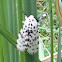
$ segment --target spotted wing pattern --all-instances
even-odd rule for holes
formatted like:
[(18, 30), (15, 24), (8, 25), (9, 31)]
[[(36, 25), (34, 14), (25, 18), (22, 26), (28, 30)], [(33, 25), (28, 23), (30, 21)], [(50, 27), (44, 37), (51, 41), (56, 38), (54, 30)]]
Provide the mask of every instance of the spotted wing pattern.
[(28, 16), (30, 17), (25, 16), (25, 20), (22, 30), (21, 28), (19, 35), (18, 33), (17, 45), (17, 49), (22, 52), (26, 49), (28, 53), (33, 55), (34, 54), (38, 51), (39, 41), (39, 35), (38, 24), (36, 20), (33, 15)]

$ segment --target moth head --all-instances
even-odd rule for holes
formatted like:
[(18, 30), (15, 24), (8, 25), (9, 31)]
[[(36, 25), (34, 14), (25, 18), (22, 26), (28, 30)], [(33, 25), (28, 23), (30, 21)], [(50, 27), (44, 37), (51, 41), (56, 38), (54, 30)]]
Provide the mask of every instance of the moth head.
[(48, 15), (48, 13), (44, 14), (38, 18), (36, 18), (36, 17), (32, 15), (28, 16), (29, 15), (22, 10), (22, 12), (23, 12), (25, 16), (25, 20), (28, 19), (34, 19), (35, 18), (37, 22), (38, 22), (44, 18)]
[(32, 15), (28, 16), (27, 13), (25, 13), (22, 9), (22, 12), (25, 16), (25, 20), (28, 18), (32, 18), (30, 19), (35, 18), (37, 22), (39, 22), (39, 18), (37, 18)]

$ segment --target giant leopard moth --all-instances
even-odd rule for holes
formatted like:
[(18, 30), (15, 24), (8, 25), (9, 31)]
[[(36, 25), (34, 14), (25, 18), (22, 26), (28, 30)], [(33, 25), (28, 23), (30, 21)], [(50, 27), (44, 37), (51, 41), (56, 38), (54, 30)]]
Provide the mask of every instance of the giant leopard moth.
[(17, 45), (17, 49), (22, 52), (26, 50), (24, 49), (26, 49), (28, 53), (32, 55), (36, 53), (38, 51), (39, 45), (39, 33), (40, 33), (38, 29), (38, 24), (39, 20), (46, 16), (48, 14), (44, 14), (43, 16), (38, 19), (37, 19), (32, 15), (31, 14), (28, 18), (25, 14), (25, 21), (23, 21), (24, 24), (22, 30), (21, 28), (19, 35), (18, 33)]

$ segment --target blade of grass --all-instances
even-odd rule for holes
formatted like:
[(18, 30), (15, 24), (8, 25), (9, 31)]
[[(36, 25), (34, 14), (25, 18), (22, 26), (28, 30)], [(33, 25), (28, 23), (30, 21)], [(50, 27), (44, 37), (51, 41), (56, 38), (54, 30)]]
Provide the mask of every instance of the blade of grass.
[(60, 23), (59, 24), (59, 35), (57, 36), (59, 36), (58, 40), (59, 38), (58, 43), (58, 53), (57, 62), (61, 62), (61, 34)]
[(2, 44), (3, 50), (4, 62), (8, 62), (9, 61), (10, 62), (10, 58), (9, 51), (9, 46), (8, 42), (5, 41), (7, 41), (3, 36), (2, 38)]
[(49, 7), (50, 15), (50, 19), (51, 31), (51, 62), (53, 62), (53, 22), (52, 11), (52, 0), (49, 0)]
[[(3, 47), (2, 47), (1, 34), (0, 34), (0, 62), (4, 62), (4, 56), (3, 56)], [(1, 16), (2, 15), (0, 11), (0, 24), (1, 24)], [(2, 5), (0, 0), (0, 9), (2, 9)], [(0, 10), (1, 11), (1, 10)]]
[[(12, 8), (14, 3), (12, 2), (14, 1), (10, 0), (8, 2), (8, 6), (9, 10), (8, 10), (9, 22), (9, 30), (13, 35), (13, 8)], [(10, 62), (15, 62), (15, 50), (13, 45), (11, 44), (9, 44), (10, 48)]]
[(24, 11), (27, 15), (27, 16), (31, 15), (31, 2), (30, 4), (31, 0), (23, 0), (23, 7)]
[[(36, 6), (36, 0), (23, 0), (23, 5), (24, 3), (23, 7), (24, 5), (24, 12), (27, 13), (27, 16), (31, 15), (35, 15), (33, 16), (37, 17), (37, 13)], [(29, 52), (25, 51), (25, 62), (39, 62), (38, 53), (34, 55), (31, 55), (27, 53)]]
[[(17, 9), (18, 13), (17, 11), (18, 19), (18, 31), (19, 33), (22, 27), (23, 16), (22, 9), (23, 11), (22, 5), (23, 7), (22, 3), (23, 4), (22, 0), (17, 0)], [(24, 56), (21, 52), (20, 55), (19, 59), (20, 57), (20, 62), (25, 62), (25, 54)]]
[[(7, 30), (8, 28), (8, 6), (7, 8), (8, 4), (8, 0), (0, 0), (1, 4), (0, 8), (1, 6), (0, 13), (0, 19), (1, 25), (4, 25)], [(9, 47), (8, 42), (4, 42), (7, 41), (4, 37), (1, 37), (1, 39), (3, 50), (4, 62), (10, 62), (10, 58), (8, 57), (10, 57), (9, 54)]]
[[(16, 49), (16, 42), (17, 38), (6, 29), (0, 24), (0, 34), (8, 40), (8, 42), (10, 42)], [(24, 56), (24, 53), (20, 53), (23, 54)], [(5, 42), (7, 42), (6, 40)]]
[(37, 19), (37, 9), (36, 2), (37, 0), (32, 1), (34, 0), (30, 0), (30, 6), (31, 4), (30, 12), (31, 10), (30, 14), (31, 12), (30, 16), (31, 14), (34, 15)]
[[(8, 4), (9, 6), (8, 7), (9, 13), (8, 11), (9, 15), (8, 13), (9, 19), (9, 31), (15, 36), (17, 36), (17, 29), (18, 31), (17, 26), (17, 18), (16, 5), (16, 0), (9, 0)], [(10, 44), (10, 62), (19, 62), (19, 54), (18, 53), (12, 44)]]
[(23, 15), (22, 11), (23, 9), (22, 5), (23, 7), (22, 3), (23, 4), (22, 0), (17, 0), (17, 8), (18, 20), (18, 33), (22, 27)]
[(1, 39), (1, 34), (0, 36), (0, 62), (4, 62), (3, 51)]
[[(17, 38), (7, 30), (6, 31), (5, 27), (3, 27), (0, 23), (0, 34), (4, 37), (12, 44), (14, 44), (12, 45), (16, 47), (16, 40)], [(6, 40), (6, 42), (7, 42), (7, 41)]]
[(44, 50), (43, 43), (41, 37), (39, 37), (39, 58), (41, 61), (44, 57)]
[[(18, 32), (17, 21), (17, 17), (16, 4), (16, 0), (14, 0), (13, 3), (14, 3), (13, 6), (13, 34), (17, 37), (18, 36)], [(19, 62), (19, 53), (15, 48), (15, 62)], [(15, 15), (15, 16), (14, 17), (14, 15)]]

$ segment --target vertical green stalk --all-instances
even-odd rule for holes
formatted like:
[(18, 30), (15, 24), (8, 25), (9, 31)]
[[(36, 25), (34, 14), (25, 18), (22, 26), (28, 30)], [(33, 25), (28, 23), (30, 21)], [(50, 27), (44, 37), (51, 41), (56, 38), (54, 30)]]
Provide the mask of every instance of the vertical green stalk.
[(52, 0), (49, 0), (49, 7), (50, 15), (50, 19), (51, 31), (51, 62), (53, 62), (53, 22), (52, 11)]
[[(8, 0), (0, 0), (0, 9), (1, 7), (0, 12), (0, 19), (1, 25), (3, 25), (8, 31)], [(1, 43), (3, 51), (4, 62), (10, 62), (9, 53), (9, 46), (7, 40), (3, 37), (1, 37)]]
[(31, 10), (30, 8), (31, 12), (30, 13), (36, 17), (37, 17), (37, 9), (36, 2), (37, 0), (32, 1), (34, 0), (30, 0), (31, 5), (30, 3), (31, 6)]
[[(23, 15), (22, 11), (23, 9), (23, 5), (21, 4), (23, 4), (22, 0), (17, 0), (17, 9), (18, 21), (18, 33), (19, 33), (22, 27)], [(20, 55), (19, 59), (20, 57), (20, 62), (25, 62), (25, 54), (24, 56), (21, 52)]]
[(31, 15), (31, 0), (23, 0), (23, 2), (24, 6), (23, 4), (24, 8), (23, 6), (24, 10), (23, 10), (27, 15), (27, 16)]
[[(17, 19), (17, 15), (16, 4), (16, 0), (13, 0), (13, 9), (12, 7), (13, 11), (13, 33), (15, 36), (16, 38), (18, 36), (18, 32)], [(19, 62), (19, 51), (18, 53), (17, 49), (15, 49), (15, 62)]]
[[(13, 0), (8, 0), (8, 10), (9, 22), (9, 33), (10, 31), (13, 35), (13, 11), (12, 13), (13, 10), (12, 6), (13, 8), (12, 4), (13, 6), (12, 1)], [(12, 44), (8, 45), (10, 46), (10, 62), (15, 62), (15, 50), (13, 45)]]
[(61, 34), (60, 23), (59, 24), (59, 33), (58, 37), (59, 35), (58, 46), (58, 53), (57, 62), (61, 62)]
[[(0, 62), (4, 62), (3, 51), (2, 43), (1, 38), (1, 33), (0, 36)], [(2, 2), (0, 0), (0, 8), (1, 9), (2, 9), (2, 3), (1, 5)], [(1, 23), (1, 16), (2, 14), (0, 10), (0, 25)]]
[[(9, 30), (16, 38), (17, 36), (18, 32), (17, 29), (18, 31), (17, 26), (17, 18), (16, 5), (16, 0), (9, 0), (8, 3), (8, 10), (9, 22)], [(10, 62), (19, 62), (19, 55), (17, 51), (11, 43), (10, 45)]]
[(34, 0), (23, 0), (23, 5), (24, 3), (23, 7), (24, 5), (24, 12), (28, 15), (26, 16), (33, 15), (36, 17), (37, 17), (37, 11), (36, 4), (36, 0), (32, 1)]
[(4, 62), (3, 51), (1, 39), (1, 34), (0, 36), (0, 62)]
[[(28, 15), (26, 16), (33, 15), (36, 17), (37, 17), (37, 13), (36, 4), (36, 0), (23, 0), (23, 5), (24, 3), (23, 7), (24, 5), (24, 12)], [(38, 53), (34, 55), (31, 55), (27, 53), (29, 52), (25, 51), (25, 62), (39, 62), (38, 55)]]
[(17, 7), (18, 19), (18, 32), (21, 30), (22, 26), (23, 17), (23, 13), (22, 12), (23, 8), (22, 5), (23, 7), (22, 3), (23, 4), (22, 0), (17, 0)]

